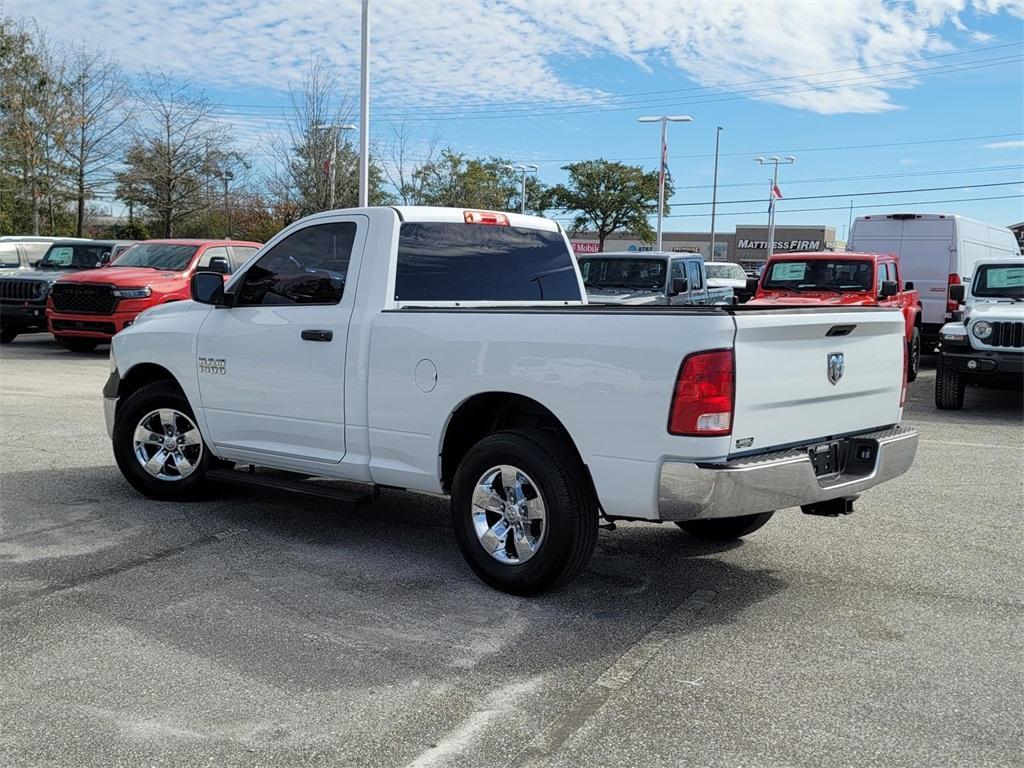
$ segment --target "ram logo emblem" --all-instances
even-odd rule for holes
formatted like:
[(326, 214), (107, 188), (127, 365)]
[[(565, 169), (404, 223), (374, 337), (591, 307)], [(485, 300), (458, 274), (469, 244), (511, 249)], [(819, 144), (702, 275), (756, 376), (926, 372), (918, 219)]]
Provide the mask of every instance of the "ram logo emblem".
[(836, 385), (843, 375), (845, 368), (845, 362), (844, 353), (840, 352), (834, 352), (827, 355), (827, 377), (831, 384)]

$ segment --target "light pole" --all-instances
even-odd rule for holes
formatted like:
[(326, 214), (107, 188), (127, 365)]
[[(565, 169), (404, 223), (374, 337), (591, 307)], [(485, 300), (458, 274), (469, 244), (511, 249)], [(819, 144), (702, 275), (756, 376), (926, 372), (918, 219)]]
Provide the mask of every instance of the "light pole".
[(359, 130), (360, 134), (359, 184), (358, 203), (360, 207), (368, 207), (369, 175), (369, 39), (370, 31), (369, 8), (369, 0), (362, 0), (361, 51), (360, 104)]
[(722, 126), (716, 127), (716, 141), (713, 182), (713, 193), (711, 217), (710, 248), (709, 261), (715, 261), (716, 219), (717, 188), (717, 184), (719, 157), (719, 151), (720, 133), (724, 130)]
[(332, 149), (329, 164), (329, 201), (328, 210), (334, 209), (335, 203), (336, 177), (336, 169), (338, 149), (338, 139), (340, 130), (355, 130), (356, 126), (349, 124), (337, 125), (339, 124), (317, 124), (312, 127), (313, 131), (326, 130), (331, 130), (331, 141)]
[(767, 253), (766, 260), (772, 256), (774, 251), (775, 211), (775, 201), (778, 189), (778, 168), (780, 164), (783, 165), (794, 164), (796, 161), (796, 156), (790, 155), (784, 159), (780, 159), (777, 155), (767, 159), (763, 157), (756, 157), (755, 161), (762, 165), (773, 165), (773, 176), (771, 182), (769, 205), (769, 220), (768, 237), (766, 245), (766, 249)]
[(539, 172), (539, 167), (535, 164), (519, 164), (515, 165), (505, 165), (504, 167), (507, 169), (520, 172), (522, 176), (521, 186), (520, 213), (525, 215), (526, 209), (526, 181), (528, 172), (535, 173)]
[(692, 117), (685, 115), (662, 115), (660, 116), (643, 116), (638, 118), (638, 122), (649, 123), (659, 122), (661, 126), (660, 160), (657, 219), (656, 242), (655, 251), (662, 251), (662, 237), (664, 206), (665, 180), (667, 172), (667, 123), (672, 122), (692, 122)]
[(229, 202), (229, 183), (234, 177), (233, 171), (225, 170), (221, 174), (223, 185), (223, 196), (225, 216), (226, 222), (225, 239), (230, 238), (231, 228), (231, 214)]

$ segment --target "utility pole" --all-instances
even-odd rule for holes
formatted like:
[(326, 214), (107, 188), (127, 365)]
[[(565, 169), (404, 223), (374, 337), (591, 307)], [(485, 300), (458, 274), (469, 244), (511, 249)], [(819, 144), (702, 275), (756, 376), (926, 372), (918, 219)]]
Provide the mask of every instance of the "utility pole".
[(659, 122), (661, 126), (660, 161), (656, 239), (655, 251), (662, 251), (662, 244), (665, 188), (665, 183), (667, 172), (667, 157), (668, 153), (667, 142), (667, 122), (693, 122), (692, 116), (684, 115), (662, 115), (660, 116), (643, 116), (638, 118), (638, 122), (648, 123)]
[(848, 223), (847, 233), (852, 233), (852, 224), (853, 214), (854, 202), (851, 198), (850, 203)]
[(369, 39), (370, 31), (369, 8), (369, 0), (362, 0), (361, 56), (360, 119), (359, 125), (360, 135), (359, 190), (358, 202), (360, 207), (368, 207), (369, 177)]
[(724, 127), (718, 126), (716, 129), (716, 140), (713, 185), (713, 194), (711, 214), (710, 248), (709, 261), (715, 261), (716, 221), (717, 185), (719, 158), (719, 148), (720, 134)]
[(525, 215), (526, 209), (526, 203), (527, 197), (526, 188), (527, 172), (537, 173), (539, 169), (538, 165), (532, 164), (527, 165), (521, 164), (516, 165), (505, 165), (504, 167), (515, 172), (520, 172), (522, 176), (521, 184), (520, 213)]
[(760, 157), (754, 158), (760, 165), (773, 165), (773, 171), (769, 200), (769, 220), (768, 237), (766, 245), (766, 260), (772, 256), (774, 251), (775, 215), (775, 201), (777, 196), (781, 197), (778, 188), (778, 168), (780, 164), (785, 165), (796, 163), (796, 156), (791, 155), (781, 160), (777, 155), (767, 159)]

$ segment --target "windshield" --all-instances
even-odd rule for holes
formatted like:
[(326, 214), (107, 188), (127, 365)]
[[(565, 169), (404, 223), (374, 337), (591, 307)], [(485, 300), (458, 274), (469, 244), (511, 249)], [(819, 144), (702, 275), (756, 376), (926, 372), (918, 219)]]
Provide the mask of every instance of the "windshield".
[(170, 271), (182, 271), (186, 269), (197, 250), (197, 246), (187, 245), (156, 243), (142, 243), (131, 247), (125, 251), (111, 263), (111, 267), (139, 267)]
[(657, 259), (631, 258), (589, 258), (580, 260), (580, 267), (585, 285), (590, 288), (624, 289), (633, 291), (660, 292), (665, 291), (666, 281), (666, 261)]
[(12, 243), (0, 243), (0, 267), (19, 267), (19, 256), (17, 246)]
[(766, 290), (829, 290), (866, 292), (873, 289), (873, 262), (862, 260), (835, 260), (815, 259), (813, 260), (790, 260), (773, 262), (767, 271), (762, 287)]
[(40, 269), (91, 269), (101, 265), (104, 259), (109, 256), (111, 245), (107, 243), (82, 243), (65, 245), (57, 244), (52, 245), (36, 267)]
[(733, 279), (746, 281), (746, 274), (742, 268), (738, 264), (724, 263), (716, 263), (710, 262), (705, 265), (708, 278), (712, 278)]
[(1010, 264), (1005, 266), (993, 265), (987, 265), (979, 267), (977, 274), (972, 283), (972, 294), (977, 297), (1006, 298), (1024, 299), (1024, 264)]

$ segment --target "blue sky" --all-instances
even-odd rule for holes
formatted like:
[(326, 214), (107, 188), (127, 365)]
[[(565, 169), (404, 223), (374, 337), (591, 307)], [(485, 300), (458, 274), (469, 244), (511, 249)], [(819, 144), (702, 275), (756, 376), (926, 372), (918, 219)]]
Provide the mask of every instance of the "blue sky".
[[(378, 145), (386, 144), (391, 124), (405, 117), (416, 154), (434, 134), (458, 150), (539, 164), (542, 182), (562, 181), (561, 164), (601, 156), (657, 167), (658, 127), (635, 122), (640, 114), (691, 114), (695, 122), (670, 127), (670, 169), (678, 188), (667, 230), (707, 230), (710, 201), (715, 127), (723, 125), (719, 201), (765, 199), (768, 174), (752, 160), (756, 154), (796, 154), (797, 163), (782, 170), (779, 224), (831, 224), (843, 235), (851, 193), (943, 187), (965, 188), (854, 197), (855, 215), (897, 209), (960, 213), (1002, 225), (1024, 220), (1024, 5), (1021, 0), (853, 0), (831, 3), (623, 0), (450, 0), (438, 3), (373, 0), (372, 129)], [(45, 4), (6, 0), (6, 13), (34, 15), (48, 34), (66, 43), (116, 39), (111, 49), (130, 74), (158, 66), (207, 90), (244, 145), (279, 131), (289, 85), (297, 81), (311, 56), (322, 55), (335, 62), (351, 99), (358, 97), (359, 2), (176, 1), (163, 3), (116, 0), (51, 0)], [(765, 220), (765, 202), (719, 205), (720, 231)], [(793, 197), (841, 195), (800, 201)]]

